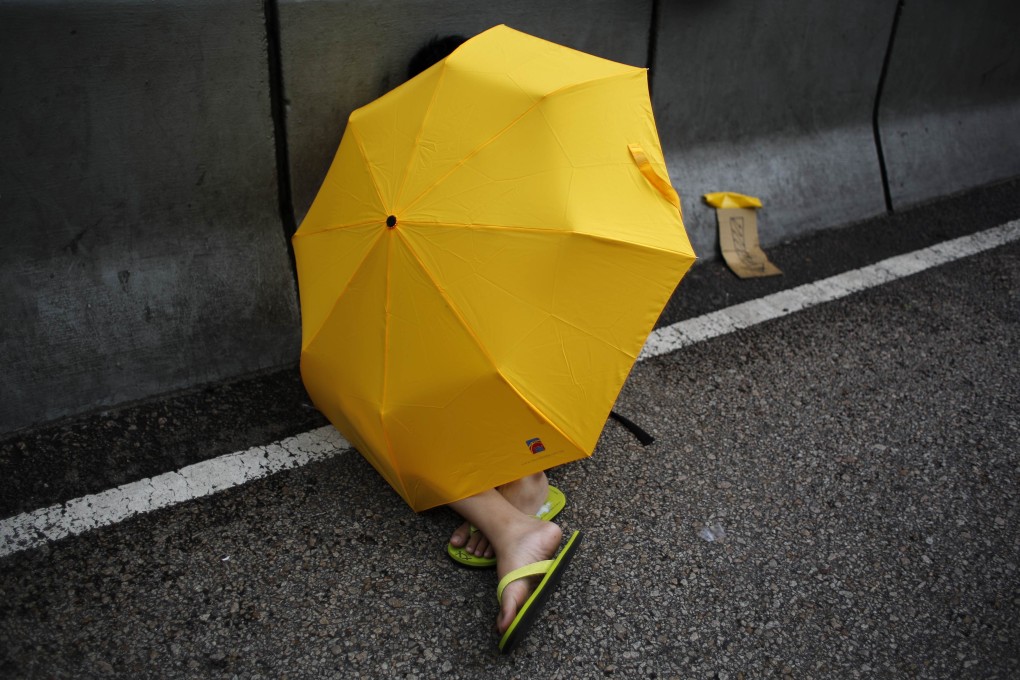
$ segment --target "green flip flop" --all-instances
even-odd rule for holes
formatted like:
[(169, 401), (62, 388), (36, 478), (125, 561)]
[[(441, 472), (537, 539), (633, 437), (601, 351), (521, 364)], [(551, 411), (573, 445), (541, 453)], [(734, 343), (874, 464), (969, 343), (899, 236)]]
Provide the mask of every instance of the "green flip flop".
[[(467, 552), (464, 548), (455, 547), (448, 543), (447, 552), (453, 560), (465, 566), (476, 568), (487, 568), (496, 566), (496, 557), (480, 557)], [(564, 507), (566, 502), (564, 494), (557, 488), (550, 485), (546, 502), (536, 514), (537, 518), (547, 521), (552, 520)], [(470, 529), (472, 534), (478, 530), (472, 525)]]
[(523, 638), (532, 625), (551, 594), (559, 583), (571, 560), (580, 542), (580, 532), (575, 531), (565, 546), (554, 559), (534, 563), (508, 573), (500, 582), (497, 589), (497, 599), (501, 602), (503, 592), (507, 585), (519, 579), (537, 575), (544, 576), (534, 591), (522, 606), (499, 642), (500, 653), (509, 653)]

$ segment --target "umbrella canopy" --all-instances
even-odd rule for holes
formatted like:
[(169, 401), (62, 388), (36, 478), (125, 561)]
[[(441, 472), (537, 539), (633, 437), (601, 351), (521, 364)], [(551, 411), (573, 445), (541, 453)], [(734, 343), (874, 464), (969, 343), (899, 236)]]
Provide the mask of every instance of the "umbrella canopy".
[(670, 186), (651, 111), (645, 70), (608, 61), (499, 26), (468, 40), (444, 60), (351, 115), (337, 153), (314, 203), (294, 237), (302, 310), (301, 376), (314, 403), (416, 511), (450, 502), (591, 454), (625, 379), (663, 307), (695, 257), (681, 223), (678, 198)]

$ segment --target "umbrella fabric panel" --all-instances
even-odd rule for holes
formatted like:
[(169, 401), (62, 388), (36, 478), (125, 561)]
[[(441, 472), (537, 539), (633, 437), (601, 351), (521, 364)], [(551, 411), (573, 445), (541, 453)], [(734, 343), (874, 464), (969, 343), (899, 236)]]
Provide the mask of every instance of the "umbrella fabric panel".
[(380, 417), (384, 394), (389, 245), (384, 237), (377, 240), (345, 288), (336, 297), (330, 315), (326, 317), (315, 335), (301, 353), (301, 373), (306, 389), (316, 406), (360, 452), (374, 452), (372, 456), (366, 456), (387, 480), (396, 487), (399, 483), (398, 469), (391, 457)]
[(303, 369), (306, 386), (315, 387), (316, 391), (366, 401), (378, 408), (383, 404), (384, 395), (382, 370), (385, 365), (387, 333), (387, 309), (389, 294), (389, 243), (383, 238), (377, 240), (350, 281), (336, 297), (330, 313), (302, 353)]
[[(417, 512), (589, 454), (538, 413), (501, 374), (478, 340), (405, 244), (400, 230), (383, 230), (302, 356), (302, 374), (313, 401)], [(533, 452), (528, 442), (541, 440), (543, 451)]]
[(433, 67), (367, 105), (356, 110), (350, 115), (344, 137), (351, 136), (363, 160), (363, 168), (345, 167), (337, 168), (337, 174), (346, 182), (346, 171), (367, 172), (381, 203), (383, 217), (394, 213), (397, 207), (397, 197), (414, 169), (412, 161), (418, 149), (423, 122), (429, 115), (438, 83), (443, 77), (442, 69)]
[(394, 486), (416, 512), (451, 502), (547, 469), (585, 457), (591, 453), (578, 447), (530, 407), (497, 372), (493, 371), (487, 375), (476, 378), (441, 410), (414, 405), (394, 405), (384, 417), (388, 438), (394, 449), (405, 452), (401, 459), (400, 484)]
[[(420, 510), (460, 498), (588, 454), (572, 443), (509, 384), (466, 321), (450, 303), (445, 292), (422, 267), (417, 255), (409, 249), (399, 228), (386, 235), (391, 247), (382, 418), (383, 427), (390, 449), (399, 453), (399, 489), (413, 509)], [(538, 437), (546, 449), (535, 454), (527, 444)]]
[(362, 267), (366, 266), (366, 259), (371, 250), (376, 247), (383, 234), (377, 223), (367, 227), (336, 228), (311, 234), (304, 234), (293, 240), (295, 256), (301, 263), (298, 272), (302, 325), (302, 349), (306, 348), (316, 337), (320, 329), (336, 306), (339, 297)]
[[(423, 194), (457, 167), (477, 149), (482, 148), (505, 129), (512, 126), (522, 113), (535, 105), (529, 95), (510, 83), (501, 87), (485, 80), (483, 74), (455, 72), (451, 66), (441, 67), (437, 91), (422, 93), (431, 97), (429, 109), (419, 124), (416, 140), (406, 148), (408, 155), (399, 171), (405, 171), (400, 186), (388, 197), (398, 217)], [(386, 132), (379, 119), (380, 127), (373, 131), (373, 140), (387, 145)], [(355, 133), (362, 136), (362, 120), (356, 120)], [(371, 151), (373, 144), (366, 140), (366, 149)], [(421, 84), (412, 81), (415, 88)]]
[(640, 69), (582, 52), (500, 25), (487, 30), (462, 45), (445, 60), (448, 65), (460, 70), (486, 74), (492, 79), (505, 78), (536, 100), (548, 93), (557, 91), (579, 82), (598, 80), (614, 75)]
[(295, 236), (299, 240), (320, 232), (336, 228), (372, 224), (376, 225), (389, 214), (375, 178), (370, 171), (370, 162), (358, 140), (348, 124), (334, 159), (319, 191)]
[(546, 98), (481, 147), (472, 150), (460, 163), (437, 179), (410, 204), (399, 208), (401, 220), (419, 223), (439, 222), (469, 226), (501, 226), (580, 231), (657, 247), (694, 257), (674, 207), (651, 186), (636, 166), (627, 145), (640, 144), (655, 168), (667, 177), (648, 101), (645, 72), (637, 71), (603, 82), (600, 89), (585, 86)]
[(382, 234), (381, 224), (386, 215), (381, 198), (368, 167), (368, 162), (354, 136), (345, 133), (324, 183), (292, 241), (296, 256), (302, 319), (302, 348), (310, 343), (332, 308), (339, 294), (361, 266), (368, 251)]
[(475, 73), (453, 73), (445, 61), (440, 63), (351, 114), (346, 133), (351, 134), (371, 162), (368, 168), (388, 214), (398, 214), (426, 189), (459, 164), (464, 157), (497, 134), (533, 104), (531, 97), (510, 82), (497, 86)]
[(527, 115), (518, 118), (496, 138), (487, 140), (487, 145), (469, 150), (459, 163), (434, 181), (412, 204), (400, 208), (400, 217), (405, 221), (419, 224), (438, 223), (469, 226), (500, 226), (539, 229), (561, 229), (567, 219), (573, 168), (559, 147), (554, 133), (535, 108)]
[[(479, 149), (484, 148), (552, 93), (585, 82), (628, 73), (643, 78), (644, 70), (593, 57), (500, 26), (487, 32), (503, 39), (498, 45), (480, 36), (462, 46), (444, 61), (352, 114), (348, 127), (371, 162), (371, 172), (389, 214), (400, 214)], [(541, 69), (531, 66), (537, 60), (543, 61)]]
[(427, 271), (500, 371), (520, 392), (584, 448), (593, 448), (614, 400), (657, 317), (690, 261), (670, 253), (577, 234), (501, 229), (494, 230), (408, 225), (401, 232)]

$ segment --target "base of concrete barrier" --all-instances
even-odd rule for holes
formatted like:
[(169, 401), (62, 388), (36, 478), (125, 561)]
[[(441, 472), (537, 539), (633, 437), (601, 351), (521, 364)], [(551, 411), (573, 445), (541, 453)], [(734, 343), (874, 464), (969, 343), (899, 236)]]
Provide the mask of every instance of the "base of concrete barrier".
[(715, 211), (701, 199), (705, 193), (728, 190), (752, 195), (761, 199), (764, 204), (757, 217), (760, 242), (766, 247), (822, 228), (845, 224), (882, 214), (886, 209), (870, 128), (829, 129), (812, 135), (787, 136), (779, 135), (749, 140), (745, 143), (723, 143), (665, 149), (672, 180), (681, 196), (685, 225), (699, 259), (717, 259), (720, 255)]
[(3, 358), (3, 391), (0, 403), (0, 431), (5, 432), (64, 416), (296, 362), (298, 327), (295, 286), (280, 225), (263, 13), (260, 3), (136, 2), (10, 3), (0, 4), (0, 62), (3, 70), (0, 109), (0, 211), (3, 215), (3, 243), (0, 249), (0, 354)]
[(1020, 5), (1013, 0), (989, 0), (978, 4), (941, 0), (931, 0), (925, 3), (904, 3), (892, 44), (887, 77), (881, 97), (879, 122), (891, 202), (896, 209), (1020, 174), (1020, 52), (1016, 48), (1016, 32), (1020, 24)]
[(794, 0), (778, 3), (661, 3), (656, 28), (656, 55), (652, 68), (654, 104), (671, 174), (684, 202), (686, 224), (699, 258), (719, 257), (714, 211), (702, 204), (701, 197), (706, 192), (731, 191), (757, 196), (765, 203), (758, 222), (760, 241), (765, 246), (808, 232), (864, 219), (886, 211), (878, 154), (872, 131), (873, 103), (895, 14), (895, 0), (866, 0), (850, 4)]

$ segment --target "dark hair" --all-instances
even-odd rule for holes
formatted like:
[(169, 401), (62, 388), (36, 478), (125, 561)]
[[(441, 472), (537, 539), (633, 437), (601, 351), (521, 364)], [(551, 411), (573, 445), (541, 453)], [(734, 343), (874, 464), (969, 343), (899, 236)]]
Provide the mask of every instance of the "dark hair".
[(416, 52), (408, 64), (408, 79), (412, 78), (448, 56), (467, 39), (462, 36), (458, 35), (450, 35), (442, 37), (435, 36)]

